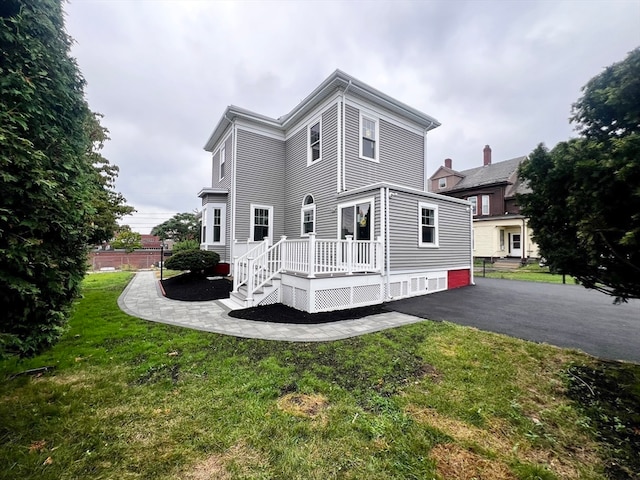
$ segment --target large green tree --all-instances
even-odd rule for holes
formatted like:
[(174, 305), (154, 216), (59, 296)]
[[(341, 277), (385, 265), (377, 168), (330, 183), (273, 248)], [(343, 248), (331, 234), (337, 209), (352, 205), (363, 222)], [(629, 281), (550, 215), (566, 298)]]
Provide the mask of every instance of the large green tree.
[(552, 269), (575, 276), (581, 284), (616, 297), (617, 302), (640, 297), (640, 47), (631, 52), (626, 59), (607, 68), (584, 86), (582, 96), (573, 106), (572, 122), (576, 124), (579, 138), (559, 143), (550, 151), (540, 144), (521, 167), (519, 176), (531, 186), (532, 193), (520, 196), (519, 201), (524, 214), (528, 217), (541, 253)]
[[(60, 0), (3, 0), (0, 4), (0, 307), (0, 352), (18, 352), (24, 355), (35, 353), (55, 342), (65, 328), (68, 312), (86, 270), (87, 242), (109, 238), (112, 219), (108, 214), (103, 218), (106, 203), (121, 206), (125, 200), (109, 192), (116, 171), (98, 153), (104, 133), (97, 118), (90, 110), (84, 97), (84, 81), (75, 61), (70, 55), (71, 38), (65, 33), (62, 6)], [(110, 214), (119, 215), (117, 208)]]
[(187, 212), (185, 213), (178, 213), (168, 220), (156, 226), (151, 230), (151, 234), (159, 236), (163, 240), (170, 239), (179, 242), (189, 240), (193, 240), (200, 241), (200, 235), (201, 227), (200, 220), (196, 214)]

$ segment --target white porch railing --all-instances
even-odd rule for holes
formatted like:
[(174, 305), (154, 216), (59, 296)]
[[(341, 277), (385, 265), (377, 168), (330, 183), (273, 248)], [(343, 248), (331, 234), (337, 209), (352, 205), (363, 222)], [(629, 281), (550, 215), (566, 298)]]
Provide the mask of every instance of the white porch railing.
[(318, 239), (312, 232), (307, 239), (288, 240), (284, 235), (279, 242), (269, 248), (267, 239), (256, 247), (239, 257), (234, 257), (234, 293), (243, 285), (247, 286), (247, 300), (252, 300), (254, 293), (281, 272), (300, 274), (313, 278), (319, 275), (344, 274), (349, 275), (356, 273), (381, 272), (383, 261), (383, 246), (380, 238), (374, 241), (355, 240), (349, 235), (345, 240), (335, 239)]

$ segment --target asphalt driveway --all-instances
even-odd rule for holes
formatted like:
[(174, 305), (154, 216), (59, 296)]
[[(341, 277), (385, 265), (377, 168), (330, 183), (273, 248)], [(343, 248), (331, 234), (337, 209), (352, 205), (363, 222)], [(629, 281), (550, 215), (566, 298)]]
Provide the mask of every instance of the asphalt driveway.
[(604, 359), (621, 360), (640, 363), (640, 300), (633, 300), (626, 304), (614, 305), (612, 297), (575, 285), (564, 285), (483, 278), (475, 278), (476, 285), (447, 291), (436, 294), (400, 300), (386, 304), (388, 309), (437, 321), (446, 321), (536, 342), (542, 342), (562, 347), (575, 348)]

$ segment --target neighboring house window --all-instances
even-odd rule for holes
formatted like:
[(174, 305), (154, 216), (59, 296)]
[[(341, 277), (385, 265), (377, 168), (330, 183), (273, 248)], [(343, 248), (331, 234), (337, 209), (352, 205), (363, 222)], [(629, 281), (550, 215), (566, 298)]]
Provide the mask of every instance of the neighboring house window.
[(441, 177), (438, 181), (438, 185), (439, 189), (443, 189), (447, 187), (446, 177), (442, 178)]
[(504, 251), (505, 249), (505, 232), (502, 228), (499, 233), (500, 251)]
[(226, 204), (217, 203), (215, 204), (206, 204), (203, 212), (203, 216), (202, 220), (203, 224), (202, 239), (202, 243), (207, 244), (225, 244)]
[(271, 242), (273, 237), (272, 227), (273, 219), (273, 206), (251, 205), (251, 223), (250, 227), (251, 231), (251, 241), (260, 241), (267, 237)]
[(489, 203), (490, 199), (489, 195), (482, 195), (482, 215), (489, 215), (490, 213), (490, 208)]
[(369, 116), (360, 114), (360, 133), (361, 137), (360, 142), (360, 157), (371, 160), (378, 161), (378, 135), (379, 121)]
[(301, 211), (301, 236), (308, 236), (309, 233), (315, 233), (315, 217), (316, 207), (314, 201), (313, 196), (307, 195), (304, 199)]
[(418, 211), (419, 217), (419, 247), (439, 247), (438, 230), (438, 209), (437, 205), (429, 204), (420, 202)]
[(467, 199), (471, 204), (472, 213), (474, 216), (477, 215), (477, 197), (475, 196), (471, 197), (468, 197)]
[(321, 160), (321, 121), (318, 119), (317, 121), (312, 123), (308, 128), (308, 157), (307, 164), (309, 165), (318, 161)]
[(219, 180), (222, 180), (225, 176), (226, 156), (226, 148), (223, 146), (220, 151), (220, 161), (219, 176)]

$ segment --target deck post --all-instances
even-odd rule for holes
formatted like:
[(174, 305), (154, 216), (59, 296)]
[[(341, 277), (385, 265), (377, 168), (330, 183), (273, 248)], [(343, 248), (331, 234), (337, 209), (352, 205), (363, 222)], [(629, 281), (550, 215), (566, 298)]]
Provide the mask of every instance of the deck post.
[[(254, 276), (255, 272), (254, 257), (247, 257), (247, 296), (245, 300), (248, 302), (252, 302), (253, 300)], [(248, 305), (251, 306), (253, 305)]]
[(316, 234), (312, 232), (309, 233), (308, 246), (308, 273), (307, 278), (315, 278), (315, 261), (316, 239)]
[(238, 256), (234, 256), (233, 259), (233, 293), (237, 293), (238, 289), (239, 272)]
[(382, 236), (378, 236), (377, 239), (375, 248), (376, 252), (376, 262), (375, 267), (380, 273), (384, 274), (383, 264), (384, 265), (383, 259), (384, 257)]
[(347, 275), (353, 275), (353, 235), (346, 235), (347, 247)]
[(280, 268), (282, 271), (286, 271), (286, 260), (287, 262), (286, 253), (286, 242), (287, 236), (283, 235), (282, 237), (281, 235), (280, 246)]

